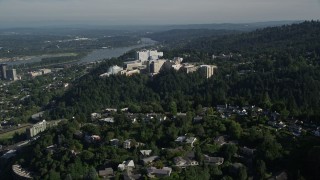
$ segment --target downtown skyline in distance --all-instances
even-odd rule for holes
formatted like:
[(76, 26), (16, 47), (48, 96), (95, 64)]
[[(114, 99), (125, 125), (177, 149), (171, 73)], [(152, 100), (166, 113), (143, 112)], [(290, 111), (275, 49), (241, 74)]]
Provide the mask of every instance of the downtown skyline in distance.
[(197, 0), (199, 1), (190, 0), (94, 0), (0, 0), (0, 27), (11, 27), (34, 26), (82, 24), (95, 25), (153, 25), (188, 24), (232, 23), (243, 23), (273, 21), (290, 20), (318, 20), (320, 17), (320, 0), (272, 0), (264, 2), (260, 0)]

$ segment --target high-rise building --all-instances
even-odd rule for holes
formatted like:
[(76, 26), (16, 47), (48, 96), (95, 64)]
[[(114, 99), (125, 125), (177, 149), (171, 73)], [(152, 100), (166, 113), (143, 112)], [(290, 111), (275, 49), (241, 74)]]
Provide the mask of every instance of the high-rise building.
[(0, 75), (2, 80), (6, 80), (7, 78), (6, 72), (7, 70), (7, 64), (0, 64)]
[(163, 67), (166, 61), (167, 60), (156, 60), (152, 61), (149, 61), (149, 72), (153, 74), (156, 74), (160, 72), (160, 71)]
[(30, 138), (35, 136), (41, 132), (45, 131), (47, 127), (47, 123), (44, 119), (43, 121), (36, 124), (31, 127), (26, 129), (27, 136), (30, 137)]
[(201, 65), (200, 67), (200, 71), (203, 73), (206, 78), (209, 78), (214, 74), (215, 70), (216, 68), (217, 70), (217, 66), (211, 65)]
[(161, 57), (163, 56), (163, 52), (159, 52), (156, 50), (147, 50), (143, 51), (137, 51), (136, 54), (136, 58), (137, 60), (141, 60), (142, 62), (150, 60), (157, 60)]
[(6, 79), (9, 80), (14, 81), (18, 80), (16, 72), (16, 69), (12, 69), (10, 70), (6, 70)]

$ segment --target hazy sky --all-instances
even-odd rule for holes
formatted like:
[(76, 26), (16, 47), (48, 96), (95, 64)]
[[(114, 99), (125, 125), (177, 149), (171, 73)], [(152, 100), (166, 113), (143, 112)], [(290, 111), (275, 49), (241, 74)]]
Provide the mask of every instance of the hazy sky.
[(180, 24), (241, 22), (273, 21), (276, 20), (303, 20), (320, 19), (320, 0), (0, 0), (0, 25), (27, 24), (44, 23), (57, 23), (62, 22), (85, 23), (111, 25), (142, 24)]

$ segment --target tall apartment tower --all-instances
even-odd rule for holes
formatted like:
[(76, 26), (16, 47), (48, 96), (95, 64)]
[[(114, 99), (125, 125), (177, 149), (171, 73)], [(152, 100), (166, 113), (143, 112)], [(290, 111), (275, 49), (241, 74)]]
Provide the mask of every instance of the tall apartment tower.
[(150, 60), (157, 60), (161, 57), (163, 57), (163, 52), (159, 52), (156, 50), (146, 50), (142, 51), (137, 51), (136, 54), (136, 58), (137, 60), (141, 60), (143, 62)]
[(210, 78), (214, 73), (217, 68), (217, 66), (211, 65), (201, 65), (200, 68), (201, 71), (206, 78)]
[(6, 70), (6, 79), (9, 80), (14, 81), (18, 80), (16, 72), (16, 69), (12, 69), (10, 70)]
[(6, 72), (7, 70), (7, 64), (0, 64), (0, 75), (2, 80), (6, 80), (7, 78)]

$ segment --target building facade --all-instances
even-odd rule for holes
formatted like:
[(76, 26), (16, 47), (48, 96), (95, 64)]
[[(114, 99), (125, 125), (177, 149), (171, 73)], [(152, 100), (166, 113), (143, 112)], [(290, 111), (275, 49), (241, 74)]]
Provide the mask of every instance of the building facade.
[(152, 60), (154, 61), (149, 61), (149, 73), (156, 74), (160, 72), (160, 71), (163, 67), (166, 62), (166, 60)]
[(36, 124), (35, 124), (31, 127), (27, 129), (26, 130), (27, 135), (29, 138), (33, 137), (49, 128), (56, 126), (62, 121), (60, 120), (50, 121), (48, 122), (44, 120), (40, 122)]
[(7, 78), (6, 74), (7, 68), (7, 64), (0, 64), (0, 75), (2, 80), (6, 80)]
[(138, 68), (142, 66), (142, 62), (140, 61), (129, 61), (131, 62), (127, 62), (123, 63), (125, 64), (125, 69), (130, 70), (138, 69), (140, 69)]
[(6, 70), (6, 79), (9, 80), (14, 81), (18, 80), (17, 74), (16, 73), (16, 69), (12, 69), (10, 70)]
[(47, 127), (47, 123), (44, 119), (43, 121), (38, 123), (34, 125), (30, 128), (26, 129), (26, 131), (29, 138), (30, 136), (30, 138), (35, 136), (41, 132), (45, 131)]
[(136, 54), (136, 58), (137, 60), (141, 60), (142, 62), (144, 61), (153, 60), (157, 60), (161, 57), (163, 57), (163, 52), (159, 52), (156, 50), (145, 50), (143, 51), (137, 51)]
[(201, 65), (200, 68), (201, 71), (206, 78), (210, 78), (214, 73), (217, 68), (217, 66), (211, 65)]

